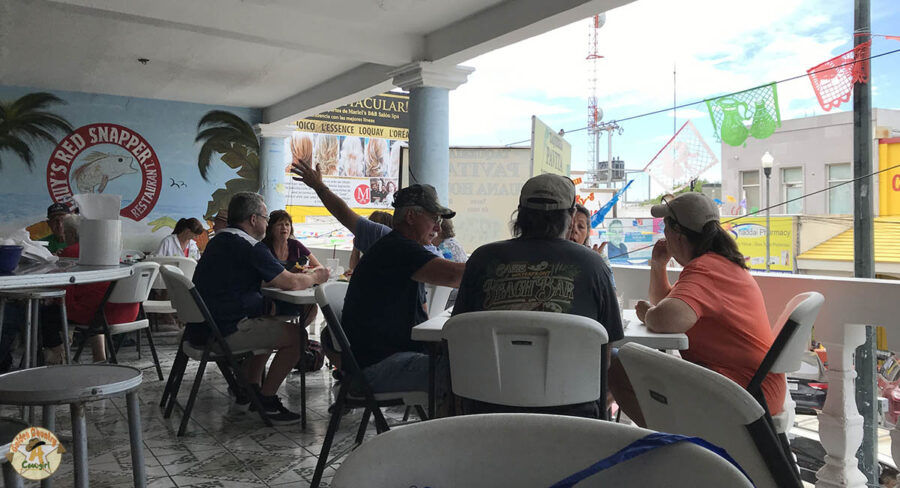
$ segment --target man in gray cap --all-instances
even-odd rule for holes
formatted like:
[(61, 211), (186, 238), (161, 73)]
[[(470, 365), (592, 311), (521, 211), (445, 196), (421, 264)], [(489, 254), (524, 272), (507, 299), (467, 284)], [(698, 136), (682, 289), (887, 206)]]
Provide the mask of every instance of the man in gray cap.
[(441, 205), (433, 186), (415, 184), (397, 191), (394, 196), (393, 230), (369, 247), (355, 269), (345, 298), (341, 321), (353, 349), (354, 354), (374, 392), (395, 391), (428, 391), (428, 359), (422, 343), (411, 340), (411, 328), (426, 320), (424, 283), (457, 288), (465, 268), (465, 263), (455, 263), (436, 256), (424, 248), (440, 230), (441, 220), (455, 216), (454, 211)]
[[(518, 210), (513, 227), (515, 238), (480, 246), (469, 258), (452, 314), (486, 310), (529, 310), (581, 315), (596, 320), (606, 328), (610, 342), (622, 339), (623, 331), (617, 298), (611, 282), (610, 271), (599, 254), (586, 247), (567, 240), (567, 236), (574, 213), (576, 189), (571, 179), (560, 175), (544, 174), (529, 179), (521, 190)], [(597, 402), (560, 407), (555, 413), (594, 417), (599, 417), (600, 413)], [(498, 411), (496, 407), (472, 402), (471, 411)]]
[(47, 221), (48, 225), (51, 230), (51, 234), (38, 240), (49, 242), (48, 249), (53, 254), (57, 254), (64, 249), (67, 245), (64, 234), (63, 225), (63, 220), (65, 216), (71, 214), (71, 210), (66, 204), (55, 202), (48, 207), (47, 212)]

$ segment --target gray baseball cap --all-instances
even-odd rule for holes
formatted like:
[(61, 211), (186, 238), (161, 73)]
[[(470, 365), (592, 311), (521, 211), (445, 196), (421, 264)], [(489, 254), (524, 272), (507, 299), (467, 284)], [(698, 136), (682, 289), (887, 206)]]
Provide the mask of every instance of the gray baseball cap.
[(519, 207), (544, 211), (570, 209), (574, 208), (575, 204), (576, 188), (572, 180), (564, 176), (552, 174), (542, 174), (533, 177), (526, 181), (521, 190), (519, 203)]
[(716, 204), (708, 197), (702, 193), (688, 192), (666, 200), (660, 204), (651, 207), (651, 215), (658, 218), (671, 217), (677, 224), (694, 232), (701, 233), (706, 223), (713, 221), (719, 222), (719, 210)]
[(445, 219), (449, 219), (454, 217), (456, 212), (449, 208), (442, 206), (439, 201), (435, 188), (427, 184), (413, 184), (394, 193), (393, 207), (398, 208), (412, 206), (422, 207), (427, 211), (440, 216)]

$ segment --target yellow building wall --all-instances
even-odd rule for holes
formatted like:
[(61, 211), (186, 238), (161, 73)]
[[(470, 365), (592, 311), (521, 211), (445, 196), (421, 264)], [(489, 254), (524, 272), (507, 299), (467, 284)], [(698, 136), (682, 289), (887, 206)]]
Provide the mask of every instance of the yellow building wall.
[[(900, 146), (900, 138), (894, 138), (892, 139), (882, 139), (879, 145), (879, 171), (885, 171), (879, 174), (879, 216), (893, 216), (900, 215), (900, 166)], [(887, 170), (889, 167), (894, 169)]]

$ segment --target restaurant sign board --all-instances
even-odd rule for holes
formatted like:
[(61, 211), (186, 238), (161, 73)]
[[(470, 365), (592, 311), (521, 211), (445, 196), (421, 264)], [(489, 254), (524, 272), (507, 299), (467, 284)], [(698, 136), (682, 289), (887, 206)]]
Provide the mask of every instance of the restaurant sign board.
[[(120, 216), (139, 221), (147, 216), (157, 203), (160, 193), (161, 168), (157, 155), (147, 140), (134, 130), (120, 125), (108, 123), (97, 123), (80, 127), (61, 140), (51, 153), (46, 169), (46, 183), (50, 196), (54, 202), (74, 206), (73, 195), (77, 193), (121, 193), (126, 206), (120, 210)], [(140, 189), (134, 197), (130, 199), (127, 190), (138, 186), (126, 183), (140, 177)]]
[(532, 150), (532, 176), (548, 173), (569, 176), (571, 163), (571, 145), (565, 139), (535, 116), (532, 116), (532, 136), (531, 140)]

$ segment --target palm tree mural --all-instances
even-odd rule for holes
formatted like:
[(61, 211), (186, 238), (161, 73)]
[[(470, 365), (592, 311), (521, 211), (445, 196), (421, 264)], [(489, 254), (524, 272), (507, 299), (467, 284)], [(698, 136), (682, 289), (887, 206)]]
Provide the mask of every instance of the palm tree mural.
[(237, 169), (237, 178), (227, 181), (224, 188), (219, 188), (212, 193), (205, 216), (206, 220), (211, 221), (220, 208), (226, 208), (232, 195), (241, 191), (259, 191), (259, 141), (251, 125), (235, 114), (225, 111), (210, 111), (202, 117), (198, 124), (198, 134), (195, 141), (202, 143), (198, 158), (198, 168), (203, 179), (208, 182), (208, 171), (214, 154), (220, 154), (220, 160), (233, 169)]
[[(55, 104), (66, 104), (63, 100), (49, 93), (39, 92), (25, 95), (15, 101), (9, 102), (0, 101), (0, 156), (5, 151), (14, 153), (28, 166), (29, 170), (33, 169), (33, 160), (32, 145), (42, 143), (57, 144), (58, 140), (54, 133), (70, 134), (73, 130), (71, 124), (62, 117), (47, 110), (48, 106)], [(0, 158), (0, 169), (2, 169), (2, 156)]]

